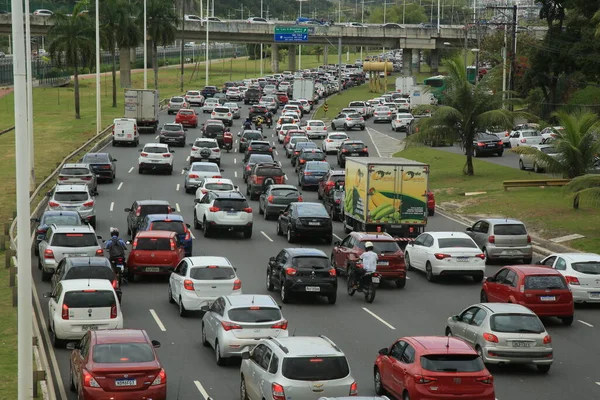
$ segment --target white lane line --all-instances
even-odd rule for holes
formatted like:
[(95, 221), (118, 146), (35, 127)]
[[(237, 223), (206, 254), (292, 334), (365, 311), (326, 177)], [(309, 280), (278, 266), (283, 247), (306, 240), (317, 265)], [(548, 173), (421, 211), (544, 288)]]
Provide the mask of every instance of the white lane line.
[(284, 177), (287, 182), (288, 179), (287, 174), (285, 174)]
[(397, 329), (376, 314), (365, 307), (362, 307), (362, 309), (368, 313), (376, 319), (385, 325), (389, 328), (393, 330)]
[(196, 239), (191, 230), (189, 230), (190, 235), (193, 240), (195, 240)]
[(180, 207), (178, 203), (176, 203), (176, 208), (177, 212), (180, 212)]
[(275, 155), (278, 155), (278, 153), (279, 152), (275, 151)]
[(166, 330), (166, 329), (162, 322), (155, 311), (153, 309), (149, 309), (149, 310), (151, 314), (158, 326), (161, 331), (165, 332)]
[(234, 171), (234, 177), (237, 178), (237, 171)]
[(599, 382), (595, 382), (595, 384), (598, 384), (596, 385), (600, 386), (600, 380)]
[(334, 233), (333, 236), (337, 239), (341, 241), (343, 239)]
[(408, 280), (412, 279), (408, 276), (406, 276), (406, 279)]
[(371, 142), (375, 148), (376, 151), (378, 155), (381, 159), (381, 154), (378, 148), (378, 147), (374, 141), (370, 131), (370, 128), (367, 127), (367, 132), (371, 141)]
[(177, 184), (176, 187), (176, 191), (179, 191), (180, 189), (180, 184)]
[(128, 172), (129, 173), (131, 173), (134, 169), (134, 167), (131, 167)]
[(123, 182), (121, 182), (118, 187), (117, 190), (120, 190), (122, 188), (123, 184)]
[(186, 172), (185, 171), (183, 168), (181, 171), (181, 175), (182, 175)]
[(237, 162), (237, 158), (234, 158), (234, 164), (238, 163)]
[(157, 141), (159, 139), (159, 135), (158, 134), (155, 138)]
[(110, 207), (110, 211), (112, 212), (114, 208), (114, 202), (111, 202)]
[(194, 383), (196, 387), (204, 399), (204, 400), (208, 400), (209, 397), (208, 394), (202, 385), (199, 381), (194, 381)]
[(591, 324), (582, 320), (577, 320), (579, 323), (580, 321), (580, 323), (592, 328), (595, 326)]
[(263, 231), (261, 231), (262, 235), (268, 240), (271, 242), (275, 242)]
[(237, 150), (239, 149), (235, 148), (234, 151), (234, 153), (237, 153)]
[(190, 158), (190, 157), (189, 155), (186, 159), (186, 162), (189, 162)]

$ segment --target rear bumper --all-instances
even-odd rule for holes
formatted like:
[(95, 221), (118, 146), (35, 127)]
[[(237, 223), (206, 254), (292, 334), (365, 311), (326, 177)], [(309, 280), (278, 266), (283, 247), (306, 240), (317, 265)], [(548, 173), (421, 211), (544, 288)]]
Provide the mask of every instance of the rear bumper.
[(531, 258), (533, 255), (533, 249), (531, 245), (521, 247), (498, 247), (494, 246), (486, 247), (487, 252), (490, 259), (516, 259)]
[(54, 332), (59, 339), (66, 340), (79, 340), (84, 336), (87, 331), (82, 330), (82, 325), (97, 325), (99, 329), (105, 330), (108, 329), (119, 329), (123, 328), (123, 322), (122, 318), (116, 318), (111, 320), (83, 320), (73, 321), (68, 324), (58, 323), (53, 323), (53, 328)]
[(499, 152), (503, 152), (505, 147), (501, 146), (497, 146), (495, 147), (475, 147), (477, 153), (484, 155), (491, 154), (496, 154)]
[[(94, 170), (94, 173), (100, 178), (112, 178), (113, 174), (113, 171), (110, 169), (97, 169), (99, 170)], [(134, 141), (133, 141), (129, 143), (134, 143)], [(121, 143), (120, 140), (119, 143)]]
[(167, 143), (185, 144), (186, 140), (186, 138), (182, 136), (183, 137), (172, 137), (161, 136), (160, 135), (159, 140), (161, 143)]
[(253, 224), (252, 222), (247, 223), (243, 224), (237, 224), (219, 223), (215, 221), (207, 221), (208, 225), (209, 223), (211, 227), (212, 228), (220, 230), (226, 230), (236, 232), (244, 232), (250, 230), (252, 230)]
[[(186, 310), (191, 311), (200, 311), (201, 307), (208, 305), (215, 301), (219, 296), (198, 296), (195, 292), (184, 290), (181, 294), (181, 298), (184, 306)], [(237, 295), (241, 294), (241, 290), (237, 290), (227, 295)]]
[[(325, 282), (321, 280), (316, 280), (306, 279), (301, 282), (286, 281), (285, 284), (286, 289), (292, 292), (297, 293), (304, 293), (318, 295), (325, 295), (332, 294), (337, 292), (337, 281)], [(320, 287), (319, 291), (307, 291), (306, 288), (309, 287)]]
[(142, 169), (163, 170), (170, 170), (172, 169), (172, 165), (167, 163), (151, 163), (153, 164), (145, 163), (140, 163), (138, 167)]
[(446, 390), (445, 393), (437, 393), (429, 389), (432, 386), (426, 385), (420, 385), (414, 384), (414, 391), (411, 391), (411, 398), (414, 397), (425, 400), (444, 400), (458, 398), (462, 400), (495, 400), (495, 394), (493, 385), (485, 385), (479, 393), (449, 394)]
[[(151, 266), (153, 265), (130, 265), (128, 262), (127, 266), (130, 274), (137, 275), (169, 275), (173, 272), (175, 268), (174, 266), (157, 265)], [(158, 270), (152, 270), (156, 268)]]
[(559, 304), (537, 304), (521, 303), (521, 305), (527, 307), (540, 317), (572, 317), (574, 314), (574, 307), (573, 303)]
[(104, 389), (100, 388), (83, 387), (82, 394), (84, 400), (119, 400), (142, 399), (162, 400), (166, 400), (167, 391), (166, 384), (150, 386), (146, 389), (142, 389), (133, 391), (129, 390), (121, 392), (115, 391), (106, 392)]
[(306, 186), (318, 186), (322, 179), (310, 178), (303, 177), (300, 181), (301, 185)]
[(523, 349), (524, 348), (517, 348), (503, 347), (499, 348), (492, 346), (487, 346), (483, 348), (483, 359), (485, 363), (494, 364), (525, 364), (548, 365), (553, 363), (553, 349), (536, 347)]
[[(484, 274), (485, 268), (485, 261), (481, 259), (481, 263), (470, 265), (457, 265), (453, 264), (451, 265), (447, 265), (432, 263), (432, 271), (434, 275), (449, 276), (464, 276), (462, 275), (470, 276)], [(468, 262), (463, 264), (469, 264)]]
[(270, 204), (270, 203), (265, 206), (265, 212), (269, 214), (277, 214), (281, 211), (286, 210), (284, 209), (288, 206), (285, 204)]
[(320, 237), (322, 238), (332, 236), (333, 231), (331, 226), (321, 227), (315, 227), (297, 226), (293, 228), (292, 233), (299, 237)]
[(576, 285), (568, 285), (572, 292), (574, 301), (577, 302), (600, 303), (600, 288), (587, 288), (587, 289), (579, 287)]

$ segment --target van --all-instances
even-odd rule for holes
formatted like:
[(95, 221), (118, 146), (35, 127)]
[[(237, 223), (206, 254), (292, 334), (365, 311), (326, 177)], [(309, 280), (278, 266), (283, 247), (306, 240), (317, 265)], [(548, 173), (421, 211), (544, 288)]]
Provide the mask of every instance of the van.
[(137, 126), (136, 120), (132, 118), (118, 118), (113, 120), (112, 141), (112, 145), (114, 146), (122, 144), (129, 144), (135, 146), (139, 146), (139, 134)]

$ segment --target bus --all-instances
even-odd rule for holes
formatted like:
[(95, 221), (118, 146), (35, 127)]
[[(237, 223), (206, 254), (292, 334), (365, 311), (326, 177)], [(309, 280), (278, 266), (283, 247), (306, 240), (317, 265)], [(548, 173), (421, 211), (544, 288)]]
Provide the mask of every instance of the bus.
[(442, 103), (444, 93), (446, 89), (446, 76), (439, 75), (437, 76), (429, 77), (424, 80), (424, 85), (429, 87), (429, 90), (434, 96), (437, 99), (438, 103)]
[(476, 83), (476, 79), (477, 69), (475, 66), (468, 66), (467, 69), (467, 79), (471, 84), (475, 84)]

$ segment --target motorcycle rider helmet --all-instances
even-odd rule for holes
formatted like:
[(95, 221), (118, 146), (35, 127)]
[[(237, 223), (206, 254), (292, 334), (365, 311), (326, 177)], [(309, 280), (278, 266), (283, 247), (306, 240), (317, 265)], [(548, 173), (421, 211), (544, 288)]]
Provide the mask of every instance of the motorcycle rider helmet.
[(118, 228), (112, 227), (110, 229), (110, 233), (111, 237), (117, 237), (119, 236), (119, 232)]
[(372, 242), (368, 241), (366, 242), (365, 243), (365, 249), (368, 251), (373, 250), (373, 246), (374, 247)]

